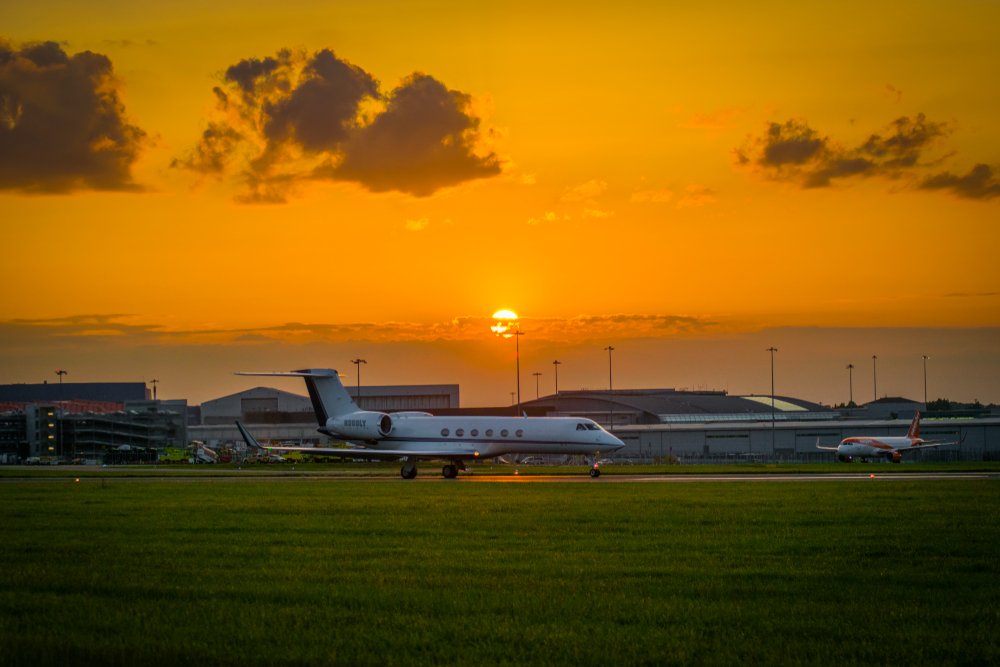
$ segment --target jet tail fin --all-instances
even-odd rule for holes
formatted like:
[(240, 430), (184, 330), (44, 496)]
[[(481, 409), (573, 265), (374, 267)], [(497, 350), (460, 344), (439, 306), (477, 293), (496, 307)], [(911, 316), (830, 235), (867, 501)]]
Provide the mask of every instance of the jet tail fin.
[(300, 377), (304, 379), (316, 416), (319, 426), (325, 428), (330, 417), (337, 417), (359, 411), (359, 409), (347, 392), (340, 380), (337, 371), (332, 369), (306, 369), (288, 372), (237, 372), (236, 375), (291, 377)]
[(921, 414), (918, 409), (915, 414), (908, 431), (907, 437), (911, 439), (920, 439), (920, 422)]

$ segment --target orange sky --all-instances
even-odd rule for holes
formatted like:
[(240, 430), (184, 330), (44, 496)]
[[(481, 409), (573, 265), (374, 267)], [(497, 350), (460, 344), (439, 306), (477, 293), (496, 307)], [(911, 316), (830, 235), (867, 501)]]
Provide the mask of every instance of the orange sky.
[(159, 378), (164, 395), (199, 400), (242, 387), (228, 373), (265, 361), (276, 369), (310, 365), (343, 367), (358, 354), (368, 354), (371, 382), (462, 382), (464, 404), (501, 404), (510, 393), (509, 360), (488, 333), (488, 314), (507, 306), (525, 317), (525, 361), (549, 373), (553, 357), (576, 359), (559, 386), (602, 386), (602, 348), (612, 341), (621, 351), (621, 386), (702, 386), (757, 393), (769, 387), (766, 346), (780, 347), (786, 392), (828, 402), (845, 400), (843, 366), (885, 356), (886, 390), (921, 399), (920, 355), (931, 354), (940, 396), (1000, 402), (1000, 274), (995, 260), (1000, 212), (1000, 87), (1000, 7), (994, 3), (839, 3), (836, 12), (797, 3), (543, 3), (287, 2), (194, 3), (40, 2), (0, 5), (0, 215), (5, 239), (0, 278), (0, 382), (40, 382), (61, 366), (77, 380)]

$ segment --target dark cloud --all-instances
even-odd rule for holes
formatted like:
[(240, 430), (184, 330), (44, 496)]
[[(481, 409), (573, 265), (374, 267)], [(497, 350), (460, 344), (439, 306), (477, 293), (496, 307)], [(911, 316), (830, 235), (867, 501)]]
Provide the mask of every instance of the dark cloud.
[(372, 191), (400, 191), (419, 196), (428, 196), (440, 188), (501, 172), (496, 154), (479, 152), (481, 120), (471, 111), (471, 99), (466, 93), (450, 90), (430, 75), (413, 74), (387, 96), (381, 94), (378, 82), (371, 74), (324, 49), (314, 54), (284, 50), (274, 58), (244, 60), (226, 70), (224, 85), (214, 90), (223, 120), (213, 120), (196, 149), (173, 164), (199, 172), (219, 174), (236, 161), (247, 190), (240, 198), (250, 202), (281, 202), (293, 188), (309, 180), (353, 181)]
[(227, 69), (225, 76), (226, 81), (234, 83), (252, 100), (257, 81), (268, 76), (280, 66), (277, 59), (268, 57), (262, 60), (252, 58), (243, 60)]
[(948, 190), (961, 197), (985, 200), (1000, 196), (1000, 179), (997, 175), (997, 171), (985, 164), (977, 164), (964, 176), (953, 175), (949, 172), (940, 173), (929, 177), (920, 184), (920, 189), (935, 190)]
[(145, 132), (127, 122), (124, 107), (119, 98), (111, 61), (106, 56), (87, 51), (70, 56), (55, 42), (28, 44), (18, 50), (0, 41), (0, 189), (59, 193), (82, 189), (139, 190), (132, 178), (131, 169), (145, 140)]
[(400, 190), (418, 196), (430, 195), (439, 188), (471, 179), (500, 174), (499, 160), (493, 153), (483, 157), (476, 155), (474, 143), (477, 138), (480, 120), (469, 113), (470, 96), (448, 88), (432, 77), (416, 73), (391, 93), (386, 110), (377, 116), (371, 124), (354, 133), (338, 166), (321, 171), (332, 178), (356, 181), (374, 191)]
[(815, 131), (800, 121), (790, 120), (783, 125), (775, 123), (770, 123), (767, 133), (766, 141), (763, 146), (762, 163), (779, 168), (787, 164), (799, 165), (804, 164), (826, 152), (827, 139), (819, 137)]
[(821, 135), (803, 120), (789, 120), (783, 124), (770, 123), (762, 136), (749, 138), (745, 144), (735, 152), (739, 165), (758, 169), (771, 179), (793, 182), (807, 188), (829, 186), (834, 180), (876, 176), (896, 178), (929, 165), (927, 154), (939, 139), (948, 134), (949, 128), (946, 123), (929, 121), (922, 113), (912, 118), (905, 116), (896, 119), (880, 132), (872, 134), (858, 146), (851, 148), (840, 147), (829, 138)]
[(232, 127), (224, 123), (212, 122), (203, 132), (201, 141), (191, 154), (184, 158), (175, 159), (172, 163), (172, 167), (182, 167), (208, 174), (223, 174), (235, 148), (243, 137)]
[(339, 150), (348, 137), (349, 131), (356, 126), (360, 103), (367, 98), (378, 99), (378, 82), (362, 69), (338, 59), (328, 50), (322, 50), (304, 68), (304, 80), (286, 95), (263, 105), (267, 118), (263, 130), (269, 142), (295, 141), (305, 150), (311, 152)]
[(902, 117), (892, 122), (889, 127), (889, 132), (884, 135), (874, 134), (858, 148), (857, 152), (870, 158), (884, 168), (907, 168), (917, 165), (922, 151), (938, 138), (947, 134), (948, 129), (946, 123), (929, 122), (923, 114), (918, 114), (916, 118)]

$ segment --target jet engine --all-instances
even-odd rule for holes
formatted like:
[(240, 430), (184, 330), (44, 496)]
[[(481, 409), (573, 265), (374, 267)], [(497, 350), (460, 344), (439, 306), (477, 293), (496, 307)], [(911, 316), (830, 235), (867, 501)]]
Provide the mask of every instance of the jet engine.
[(327, 420), (326, 430), (337, 436), (350, 440), (376, 441), (387, 436), (391, 433), (393, 425), (391, 416), (382, 412), (360, 411)]
[(901, 454), (897, 449), (886, 454), (886, 458), (893, 463), (900, 463), (902, 458)]

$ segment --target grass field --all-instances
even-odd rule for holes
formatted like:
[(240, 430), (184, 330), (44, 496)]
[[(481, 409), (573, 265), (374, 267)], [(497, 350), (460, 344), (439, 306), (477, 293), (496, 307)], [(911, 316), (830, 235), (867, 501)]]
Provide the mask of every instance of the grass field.
[(0, 664), (517, 664), (962, 664), (1000, 664), (1000, 483), (993, 481), (903, 481), (641, 484), (495, 484), (296, 480), (158, 480), (69, 478), (62, 480), (0, 481)]

